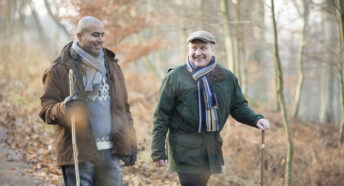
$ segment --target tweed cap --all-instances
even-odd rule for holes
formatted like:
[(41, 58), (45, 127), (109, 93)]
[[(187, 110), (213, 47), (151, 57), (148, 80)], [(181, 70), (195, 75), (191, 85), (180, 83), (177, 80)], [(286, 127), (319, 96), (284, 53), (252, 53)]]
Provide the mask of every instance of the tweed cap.
[(203, 41), (209, 43), (209, 42), (215, 44), (216, 42), (216, 40), (214, 36), (210, 33), (206, 31), (201, 30), (199, 31), (198, 31), (191, 33), (187, 39), (187, 41), (188, 43), (196, 39), (202, 40)]

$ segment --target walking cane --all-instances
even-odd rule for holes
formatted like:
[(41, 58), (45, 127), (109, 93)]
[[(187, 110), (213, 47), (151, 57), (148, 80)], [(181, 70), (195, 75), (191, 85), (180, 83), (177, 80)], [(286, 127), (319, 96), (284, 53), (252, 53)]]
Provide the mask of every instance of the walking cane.
[(265, 132), (266, 131), (262, 130), (262, 138), (261, 153), (261, 186), (263, 186), (264, 170), (264, 153), (265, 141), (264, 143), (265, 139)]
[[(73, 150), (74, 162), (75, 170), (76, 182), (76, 186), (80, 186), (80, 179), (79, 174), (78, 159), (76, 143), (75, 126), (75, 117), (73, 113), (72, 114), (71, 118), (72, 132), (72, 144)], [(71, 97), (74, 96), (74, 86), (73, 75), (73, 71), (71, 68), (69, 71), (69, 88), (70, 92), (69, 92)]]

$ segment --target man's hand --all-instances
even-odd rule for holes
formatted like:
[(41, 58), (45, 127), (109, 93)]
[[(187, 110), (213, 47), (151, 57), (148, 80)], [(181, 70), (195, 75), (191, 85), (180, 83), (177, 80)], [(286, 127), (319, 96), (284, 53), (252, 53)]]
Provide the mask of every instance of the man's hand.
[(257, 122), (256, 126), (262, 130), (264, 130), (269, 129), (270, 125), (270, 123), (267, 119), (261, 118), (263, 119), (259, 119)]
[(69, 96), (65, 98), (64, 103), (65, 111), (69, 119), (72, 114), (76, 115), (74, 116), (76, 117), (85, 117), (87, 116), (86, 107), (86, 103), (81, 99), (75, 96)]
[(137, 158), (137, 154), (134, 150), (131, 155), (132, 156), (122, 158), (122, 161), (125, 163), (124, 166), (131, 166), (135, 164)]
[(75, 96), (69, 96), (65, 98), (64, 102), (64, 106), (67, 111), (68, 112), (72, 112), (79, 109), (84, 106), (85, 106), (85, 104), (83, 100)]
[(164, 167), (168, 165), (168, 160), (166, 159), (161, 159), (154, 162), (154, 163), (156, 167)]
[(82, 125), (87, 122), (88, 115), (86, 103), (81, 99), (75, 96), (69, 96), (65, 98), (64, 103), (64, 110), (65, 116), (64, 116), (67, 122), (67, 124), (62, 126), (69, 128), (71, 127), (71, 119), (73, 115), (74, 117), (74, 121), (76, 126), (78, 125)]

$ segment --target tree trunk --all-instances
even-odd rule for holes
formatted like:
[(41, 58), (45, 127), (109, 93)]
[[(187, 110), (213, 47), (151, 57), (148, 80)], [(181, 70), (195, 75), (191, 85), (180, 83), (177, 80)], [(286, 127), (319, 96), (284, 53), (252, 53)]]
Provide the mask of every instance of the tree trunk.
[(34, 21), (36, 30), (38, 31), (38, 35), (43, 48), (48, 48), (48, 39), (46, 35), (43, 27), (40, 20), (39, 21), (39, 16), (36, 11), (35, 6), (34, 8), (33, 2), (30, 4), (31, 14)]
[(236, 70), (235, 65), (233, 58), (232, 39), (230, 31), (230, 26), (229, 22), (230, 20), (228, 6), (228, 1), (226, 0), (221, 0), (221, 10), (224, 29), (225, 41), (226, 52), (228, 68), (229, 68), (234, 74)]
[(18, 12), (18, 1), (16, 0), (6, 0), (5, 6), (8, 6), (6, 7), (5, 24), (5, 28), (1, 28), (5, 30), (4, 34), (4, 38), (3, 36), (4, 41), (9, 43), (12, 39), (14, 35), (13, 33), (15, 32), (16, 28), (16, 20), (15, 15), (20, 12)]
[(309, 10), (309, 6), (306, 0), (302, 0), (304, 9), (303, 16), (303, 26), (300, 44), (298, 54), (298, 67), (299, 79), (297, 85), (296, 94), (294, 104), (294, 113), (293, 115), (295, 119), (296, 117), (297, 119), (299, 110), (302, 91), (304, 80), (303, 60), (304, 49), (306, 41), (305, 37), (308, 21)]
[(245, 96), (247, 93), (247, 83), (248, 85), (247, 76), (247, 65), (246, 50), (246, 46), (244, 40), (244, 34), (243, 27), (240, 22), (241, 22), (241, 11), (243, 6), (241, 1), (237, 1), (236, 6), (235, 5), (236, 12), (235, 21), (238, 23), (236, 27), (236, 37), (237, 43), (235, 47), (236, 49), (237, 56), (235, 62), (236, 60), (237, 66), (237, 73), (243, 93)]
[(196, 19), (199, 21), (198, 27), (199, 25), (199, 29), (197, 30), (204, 30), (204, 27), (207, 27), (207, 23), (208, 23), (206, 19), (208, 13), (207, 9), (206, 2), (205, 0), (200, 0), (200, 19)]
[(186, 56), (188, 55), (188, 44), (185, 44), (188, 36), (186, 25), (185, 21), (183, 20), (187, 17), (188, 13), (187, 15), (187, 10), (188, 0), (184, 0), (184, 3), (182, 3), (182, 21), (183, 19), (182, 24), (182, 42), (181, 42), (182, 44), (184, 56), (184, 60), (186, 60)]
[(68, 38), (70, 37), (70, 33), (67, 31), (66, 27), (62, 24), (61, 23), (58, 19), (59, 18), (55, 15), (53, 13), (51, 9), (50, 2), (49, 4), (48, 0), (44, 0), (44, 4), (48, 13), (50, 17), (55, 23), (63, 32), (66, 36)]
[[(331, 55), (331, 51), (334, 47), (333, 43), (336, 33), (336, 24), (334, 19), (332, 13), (328, 12), (329, 11), (324, 11), (324, 41), (325, 41), (324, 45), (328, 50), (324, 52), (325, 59), (326, 61), (325, 65), (322, 70), (321, 75), (320, 86), (319, 91), (321, 91), (320, 99), (321, 103), (320, 104), (320, 108), (319, 119), (321, 123), (334, 123), (334, 115), (335, 111), (334, 106), (334, 96), (335, 89), (334, 85), (335, 79), (333, 75), (335, 71), (333, 65), (335, 63), (336, 59)], [(324, 3), (330, 3), (329, 0), (324, 0)], [(334, 9), (331, 10), (335, 11)]]
[(339, 143), (342, 145), (343, 145), (344, 141), (344, 91), (343, 72), (343, 58), (342, 54), (344, 50), (344, 14), (343, 9), (344, 11), (344, 5), (342, 1), (341, 0), (337, 0), (338, 12), (338, 35), (340, 39), (338, 39), (339, 47), (338, 63), (337, 65), (338, 75), (340, 87), (340, 102), (341, 106), (342, 118), (340, 125)]
[(276, 24), (274, 9), (274, 0), (271, 0), (272, 21), (273, 25), (274, 41), (273, 52), (274, 60), (274, 64), (276, 71), (277, 87), (276, 91), (278, 96), (278, 101), (281, 108), (281, 112), (283, 119), (287, 138), (288, 142), (288, 152), (287, 156), (286, 173), (285, 178), (286, 182), (285, 185), (290, 186), (292, 185), (293, 168), (293, 164), (294, 148), (291, 130), (289, 124), (287, 111), (284, 99), (283, 86), (283, 75), (281, 63), (279, 55), (278, 42), (278, 38)]
[[(344, 142), (344, 87), (343, 72), (343, 66), (342, 62), (343, 60), (342, 55), (341, 55), (338, 61), (338, 75), (340, 87), (340, 99), (341, 111), (342, 117), (340, 125), (339, 136), (339, 142), (342, 146)], [(342, 42), (341, 50), (340, 52), (344, 51), (343, 50), (343, 44)], [(343, 25), (343, 20), (342, 20), (340, 24)], [(341, 31), (342, 33), (343, 34), (343, 31)], [(344, 35), (342, 35), (343, 38)], [(343, 42), (343, 39), (341, 41)], [(342, 19), (344, 18), (340, 18)], [(341, 29), (343, 29), (342, 27)]]
[[(143, 56), (142, 56), (145, 63), (145, 65), (150, 71), (151, 72), (157, 77), (162, 78), (160, 77), (164, 74), (161, 72), (161, 68), (158, 67), (156, 61), (152, 61), (149, 57), (149, 55), (145, 55)], [(150, 5), (148, 4), (145, 5), (147, 6), (141, 5), (139, 6), (134, 9), (132, 9), (132, 11), (136, 11), (135, 15), (136, 14), (140, 14), (145, 11), (143, 10), (148, 8), (146, 7)], [(144, 42), (147, 42), (143, 39), (142, 38), (140, 33), (137, 33), (135, 34), (136, 38), (136, 42), (140, 44), (141, 45), (143, 45)], [(146, 29), (150, 29), (150, 33), (154, 33), (155, 32), (152, 28), (148, 28)], [(146, 38), (148, 37), (143, 37)]]
[[(275, 104), (276, 111), (281, 111), (281, 108), (279, 100), (278, 102), (279, 98), (278, 91), (275, 91), (276, 106)], [(277, 90), (279, 85), (279, 81), (278, 78), (275, 78), (274, 81), (275, 90)], [(275, 77), (277, 77), (278, 73), (279, 73), (277, 69), (275, 68), (274, 67)]]
[(232, 2), (230, 5), (230, 7), (232, 7), (236, 10), (233, 10), (233, 12), (235, 11), (236, 13), (234, 17), (235, 26), (235, 30), (233, 34), (233, 44), (234, 48), (233, 52), (234, 56), (234, 61), (236, 69), (235, 73), (241, 86), (243, 85), (242, 68), (243, 67), (241, 55), (241, 51), (244, 50), (240, 45), (244, 43), (241, 43), (241, 39), (240, 35), (241, 35), (240, 29), (241, 25), (240, 20), (240, 1), (237, 1), (235, 6)]
[[(156, 52), (155, 53), (153, 57), (154, 61), (155, 61), (155, 65), (159, 73), (159, 78), (162, 79), (165, 75), (167, 71), (167, 67), (166, 66), (167, 60), (164, 54), (166, 53), (166, 49), (163, 49)], [(161, 4), (160, 6), (161, 1), (157, 0), (153, 1), (150, 1), (151, 5), (153, 8), (153, 12), (160, 12), (161, 10)], [(160, 37), (162, 32), (160, 28), (161, 27), (153, 27), (152, 30), (152, 35)], [(186, 1), (188, 0), (184, 0)]]
[(252, 60), (256, 62), (257, 66), (259, 72), (263, 71), (268, 73), (263, 73), (262, 75), (257, 77), (253, 84), (250, 85), (250, 90), (254, 90), (254, 99), (261, 102), (271, 103), (272, 99), (268, 99), (267, 95), (265, 90), (269, 90), (270, 86), (268, 88), (267, 83), (269, 78), (269, 70), (264, 67), (266, 61), (264, 58), (266, 43), (264, 32), (266, 30), (265, 25), (265, 14), (264, 7), (265, 1), (250, 1), (243, 7), (252, 6), (252, 19), (258, 19), (258, 26), (253, 26), (253, 33), (254, 43), (248, 46), (249, 49), (253, 50), (252, 55)]

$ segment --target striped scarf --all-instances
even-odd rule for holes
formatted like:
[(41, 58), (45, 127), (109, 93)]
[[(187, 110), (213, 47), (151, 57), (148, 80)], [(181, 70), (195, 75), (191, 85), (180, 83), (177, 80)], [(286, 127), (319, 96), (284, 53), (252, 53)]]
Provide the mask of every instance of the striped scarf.
[(207, 74), (211, 72), (215, 68), (216, 64), (216, 60), (214, 56), (212, 58), (210, 62), (207, 67), (198, 68), (193, 62), (189, 61), (189, 56), (187, 56), (186, 61), (186, 65), (187, 69), (192, 75), (193, 79), (197, 82), (198, 90), (199, 112), (199, 127), (198, 132), (200, 133), (204, 131), (210, 132), (215, 131), (219, 131), (217, 108), (218, 108), (215, 93), (211, 84), (209, 84)]

